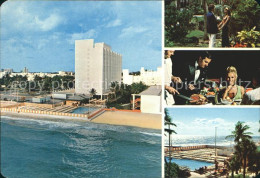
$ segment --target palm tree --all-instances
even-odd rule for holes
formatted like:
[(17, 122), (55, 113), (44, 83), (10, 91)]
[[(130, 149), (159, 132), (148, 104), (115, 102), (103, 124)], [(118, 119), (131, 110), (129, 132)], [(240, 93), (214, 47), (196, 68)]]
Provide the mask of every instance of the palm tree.
[(234, 138), (234, 142), (237, 143), (241, 142), (243, 138), (244, 139), (250, 139), (253, 137), (249, 136), (253, 134), (250, 132), (245, 132), (249, 129), (251, 128), (247, 125), (243, 125), (244, 123), (245, 122), (238, 121), (235, 127), (235, 129), (236, 130), (232, 131), (232, 134), (227, 136), (226, 135), (226, 139), (230, 138)]
[(171, 120), (172, 119), (170, 115), (169, 114), (168, 109), (166, 109), (164, 110), (165, 114), (164, 119), (165, 120), (164, 124), (169, 126), (168, 127), (166, 130), (166, 128), (164, 129), (166, 133), (167, 131), (169, 138), (168, 137), (169, 142), (169, 149), (168, 147), (169, 155), (169, 163), (167, 163), (166, 158), (165, 156), (165, 163), (168, 167), (168, 175), (172, 175), (170, 174), (171, 160), (171, 137), (172, 133), (178, 134), (172, 129), (171, 130), (171, 126), (173, 126), (177, 127), (176, 124), (172, 123)]
[(243, 139), (239, 144), (240, 148), (241, 146), (242, 151), (243, 167), (243, 178), (245, 178), (247, 164), (247, 160), (250, 154), (254, 153), (256, 150), (256, 146), (254, 142), (252, 140), (248, 139)]
[(251, 141), (252, 136), (251, 138), (252, 133), (246, 131), (250, 129), (251, 128), (247, 125), (243, 125), (244, 123), (245, 122), (238, 121), (235, 126), (235, 130), (234, 131), (233, 130), (231, 135), (226, 136), (226, 139), (230, 138), (234, 138), (234, 142), (236, 143), (235, 148), (235, 155), (239, 158), (240, 166), (243, 165), (243, 177), (245, 178), (246, 168), (246, 163), (248, 155), (252, 152), (255, 148), (253, 141)]
[(228, 164), (228, 169), (231, 170), (231, 177), (233, 178), (234, 176), (234, 172), (235, 170), (237, 174), (240, 167), (240, 160), (239, 156), (238, 156), (235, 154), (234, 154)]
[(91, 94), (92, 98), (93, 98), (93, 97), (96, 93), (96, 91), (93, 87), (89, 92)]
[(118, 87), (118, 82), (111, 82), (110, 89), (111, 92), (114, 93), (114, 98), (116, 99), (117, 96), (116, 95)]

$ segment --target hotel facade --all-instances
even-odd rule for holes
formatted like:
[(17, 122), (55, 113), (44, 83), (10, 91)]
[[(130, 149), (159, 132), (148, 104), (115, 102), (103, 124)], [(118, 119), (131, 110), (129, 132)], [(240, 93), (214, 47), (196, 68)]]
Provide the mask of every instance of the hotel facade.
[(79, 94), (89, 94), (91, 89), (94, 88), (96, 91), (96, 95), (103, 95), (110, 91), (111, 82), (117, 82), (121, 83), (122, 61), (122, 55), (112, 51), (110, 46), (104, 43), (94, 43), (94, 39), (90, 39), (86, 40), (76, 40), (75, 43), (75, 92)]
[(157, 68), (157, 71), (147, 70), (145, 70), (143, 66), (142, 68), (141, 66), (140, 75), (130, 75), (129, 73), (129, 69), (123, 69), (123, 83), (129, 85), (134, 84), (132, 83), (137, 83), (142, 82), (147, 85), (149, 86), (158, 85), (162, 85), (162, 68), (160, 67)]

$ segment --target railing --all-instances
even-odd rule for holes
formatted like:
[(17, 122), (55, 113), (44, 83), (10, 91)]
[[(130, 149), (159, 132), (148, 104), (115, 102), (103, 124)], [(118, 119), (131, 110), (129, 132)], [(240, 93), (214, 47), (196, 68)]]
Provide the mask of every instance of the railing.
[(62, 116), (75, 117), (88, 118), (88, 116), (84, 114), (67, 113), (58, 112), (46, 111), (35, 110), (29, 109), (24, 109), (8, 108), (1, 108), (1, 112), (8, 112), (21, 113), (19, 112), (24, 113), (31, 113), (38, 114), (53, 115)]
[(97, 111), (92, 114), (87, 118), (91, 120), (92, 120), (98, 116), (102, 114), (107, 110), (105, 109), (101, 109)]

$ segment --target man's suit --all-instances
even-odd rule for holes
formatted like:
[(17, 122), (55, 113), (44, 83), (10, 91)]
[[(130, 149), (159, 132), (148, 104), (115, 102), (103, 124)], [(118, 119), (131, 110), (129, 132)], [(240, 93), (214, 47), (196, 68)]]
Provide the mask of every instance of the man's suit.
[[(196, 67), (195, 61), (192, 62), (184, 64), (184, 66), (180, 67), (178, 73), (173, 74), (180, 77), (182, 81), (182, 84), (178, 84), (178, 85), (175, 84), (176, 86), (180, 91), (182, 93), (185, 95), (190, 95), (194, 93), (196, 93), (205, 86), (205, 81), (207, 77), (207, 69), (203, 69), (198, 66)], [(188, 84), (191, 84), (195, 86), (197, 88), (191, 92), (188, 88)], [(199, 76), (198, 76), (196, 81), (194, 82), (195, 77), (196, 69), (199, 70)]]
[(213, 13), (212, 12), (208, 12), (207, 15), (207, 31), (209, 38), (209, 47), (214, 47), (215, 45), (216, 34), (218, 33), (217, 21)]

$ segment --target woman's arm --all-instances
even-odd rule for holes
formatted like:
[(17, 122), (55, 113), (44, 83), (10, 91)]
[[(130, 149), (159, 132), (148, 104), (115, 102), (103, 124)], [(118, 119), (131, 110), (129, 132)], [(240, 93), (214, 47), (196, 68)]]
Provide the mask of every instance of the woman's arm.
[(223, 98), (221, 99), (226, 100), (227, 97), (229, 92), (232, 88), (231, 84), (230, 86), (227, 87), (223, 95)]
[(218, 25), (219, 30), (220, 28), (223, 23), (224, 18)]
[(224, 18), (222, 22), (223, 22), (220, 28), (221, 29), (225, 26), (230, 19), (230, 16), (226, 16), (228, 17)]

